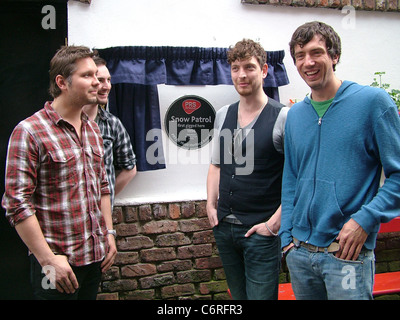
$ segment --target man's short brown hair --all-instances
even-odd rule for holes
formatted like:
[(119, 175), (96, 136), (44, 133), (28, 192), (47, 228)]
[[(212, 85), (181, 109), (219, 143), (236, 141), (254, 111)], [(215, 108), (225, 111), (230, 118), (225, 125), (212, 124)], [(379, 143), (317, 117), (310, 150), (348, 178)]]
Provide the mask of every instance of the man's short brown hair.
[(62, 46), (56, 53), (52, 59), (50, 63), (50, 68), (49, 73), (50, 81), (49, 92), (52, 96), (54, 98), (58, 97), (61, 93), (61, 91), (56, 82), (56, 77), (60, 75), (67, 79), (68, 83), (71, 83), (71, 78), (72, 74), (76, 71), (76, 64), (77, 60), (90, 57), (92, 58), (94, 54), (90, 49), (84, 46)]
[(241, 41), (237, 42), (235, 46), (231, 46), (228, 52), (227, 51), (228, 63), (231, 64), (237, 60), (246, 60), (250, 59), (255, 56), (261, 68), (263, 67), (266, 62), (267, 58), (266, 52), (260, 44), (252, 40), (248, 39), (244, 39)]

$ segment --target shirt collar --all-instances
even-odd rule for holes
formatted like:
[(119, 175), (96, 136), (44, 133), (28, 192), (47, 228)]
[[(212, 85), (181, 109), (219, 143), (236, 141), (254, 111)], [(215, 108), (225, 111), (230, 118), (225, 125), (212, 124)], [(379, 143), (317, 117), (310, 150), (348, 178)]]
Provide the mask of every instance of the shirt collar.
[[(44, 107), (51, 121), (57, 125), (61, 122), (59, 121), (65, 121), (54, 109), (52, 106), (53, 101), (47, 101)], [(83, 111), (81, 114), (81, 118), (84, 123), (88, 122), (88, 117)]]
[(99, 105), (98, 108), (98, 112), (97, 117), (102, 118), (100, 119), (105, 120), (109, 118), (108, 114), (107, 113), (104, 109), (103, 106)]

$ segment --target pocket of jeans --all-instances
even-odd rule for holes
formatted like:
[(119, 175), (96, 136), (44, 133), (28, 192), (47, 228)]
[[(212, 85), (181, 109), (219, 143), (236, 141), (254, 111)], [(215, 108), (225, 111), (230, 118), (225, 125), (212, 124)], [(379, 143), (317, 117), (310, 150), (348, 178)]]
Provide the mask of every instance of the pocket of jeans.
[(296, 250), (296, 247), (294, 246), (293, 245), (290, 249), (285, 252), (284, 256), (287, 257), (292, 251)]
[(271, 235), (266, 235), (260, 234), (256, 232), (251, 236), (254, 236), (255, 235), (260, 237), (264, 239), (266, 238), (267, 239), (275, 238), (275, 236)]
[(339, 258), (335, 256), (335, 253), (329, 253), (330, 258), (338, 262), (340, 262), (346, 264), (352, 264), (359, 265), (363, 263), (363, 260), (360, 260), (360, 255), (357, 260), (347, 260)]

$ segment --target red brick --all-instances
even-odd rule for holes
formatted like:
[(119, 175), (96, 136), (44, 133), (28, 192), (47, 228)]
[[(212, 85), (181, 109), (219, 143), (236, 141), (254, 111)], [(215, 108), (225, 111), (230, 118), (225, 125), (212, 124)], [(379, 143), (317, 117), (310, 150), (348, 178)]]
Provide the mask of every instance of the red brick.
[(206, 282), (211, 280), (211, 271), (209, 270), (190, 270), (186, 271), (182, 271), (177, 273), (177, 282), (180, 283), (189, 283)]
[(206, 202), (207, 201), (203, 201), (196, 204), (196, 216), (199, 217), (207, 217)]
[(210, 244), (203, 244), (201, 245), (197, 245), (181, 247), (178, 248), (178, 258), (181, 259), (187, 259), (201, 257), (207, 256), (211, 256), (212, 252), (212, 245)]
[(151, 206), (149, 205), (143, 205), (139, 207), (139, 212), (138, 216), (141, 222), (142, 221), (148, 221), (152, 220), (152, 213)]
[(97, 295), (96, 300), (119, 300), (119, 297), (118, 293), (101, 293)]
[(292, 0), (292, 5), (294, 6), (301, 7), (305, 5), (305, 1), (303, 0)]
[(157, 248), (153, 249), (149, 249), (143, 250), (140, 253), (141, 260), (147, 262), (162, 261), (173, 260), (176, 258), (176, 254), (174, 249), (172, 248)]
[(200, 288), (199, 286), (200, 292), (201, 294), (205, 294), (222, 292), (226, 292), (228, 288), (226, 281), (221, 281), (213, 281), (205, 283), (200, 283)]
[(377, 0), (364, 0), (364, 10), (374, 10), (375, 8), (375, 1)]
[(192, 240), (193, 244), (210, 243), (215, 243), (215, 240), (214, 235), (212, 230), (206, 230), (208, 231), (203, 231), (197, 232), (193, 234), (193, 238)]
[(190, 203), (183, 203), (181, 206), (182, 217), (185, 218), (189, 218), (195, 215), (195, 204), (192, 202), (188, 202)]
[(192, 295), (195, 293), (195, 289), (193, 284), (184, 284), (182, 285), (178, 285), (168, 286), (161, 288), (161, 295), (162, 299), (166, 299), (175, 297), (179, 297), (183, 296)]
[(138, 290), (122, 294), (121, 295), (121, 300), (154, 300), (155, 298), (155, 291), (154, 289), (150, 289), (148, 290)]
[(138, 221), (137, 208), (135, 207), (124, 207), (123, 212), (124, 214), (125, 222), (136, 222)]
[(211, 228), (208, 218), (201, 218), (197, 219), (183, 220), (179, 221), (179, 227), (180, 231), (185, 232), (191, 232), (209, 229)]
[(305, 0), (305, 5), (308, 7), (314, 7), (316, 5), (317, 1), (318, 0)]
[(136, 236), (134, 237), (128, 237), (120, 239), (117, 239), (117, 246), (118, 250), (126, 251), (129, 250), (136, 250), (144, 248), (150, 248), (154, 246), (153, 242), (149, 237), (145, 236)]
[(117, 252), (117, 254), (116, 258), (114, 262), (114, 265), (123, 265), (137, 263), (139, 260), (139, 253), (137, 252)]
[(136, 225), (136, 224), (131, 223), (129, 224), (119, 224), (115, 226), (115, 227), (117, 234), (118, 237), (133, 236), (138, 234), (138, 228)]
[(363, 1), (361, 0), (353, 0), (352, 2), (352, 6), (356, 9), (361, 9), (363, 6)]
[(123, 220), (123, 215), (122, 208), (120, 207), (114, 207), (112, 214), (112, 218), (113, 224), (118, 224), (122, 222)]
[(176, 282), (173, 273), (166, 273), (164, 274), (156, 275), (148, 277), (141, 278), (139, 281), (142, 289), (146, 289), (164, 286), (173, 284)]
[(169, 204), (169, 217), (172, 219), (179, 219), (180, 217), (180, 206), (177, 204)]
[(155, 204), (153, 208), (153, 214), (155, 219), (158, 220), (162, 219), (167, 218), (167, 215), (168, 211), (166, 205), (160, 204)]
[(172, 261), (167, 261), (163, 262), (159, 265), (157, 267), (158, 272), (178, 271), (181, 271), (188, 270), (192, 269), (192, 262), (189, 260), (176, 260)]
[(178, 222), (176, 221), (162, 220), (158, 221), (152, 221), (145, 224), (142, 228), (144, 234), (152, 234), (167, 233), (176, 232), (178, 229)]
[(187, 245), (191, 243), (191, 240), (182, 233), (175, 233), (171, 234), (165, 234), (157, 236), (155, 243), (156, 247), (169, 247)]
[(135, 277), (146, 276), (154, 274), (157, 272), (156, 267), (155, 265), (151, 264), (137, 264), (133, 265), (128, 265), (121, 268), (121, 275), (124, 277), (130, 278), (131, 277)]
[(120, 278), (119, 272), (119, 268), (116, 266), (111, 266), (106, 272), (102, 274), (102, 280), (105, 281), (115, 280)]
[(109, 281), (103, 282), (102, 287), (104, 292), (115, 292), (122, 291), (135, 290), (137, 287), (137, 281), (133, 279), (124, 279), (120, 280), (114, 281)]
[[(330, 8), (337, 8), (341, 6), (341, 0), (330, 0), (329, 5)], [(376, 0), (372, 0), (374, 1)]]
[(223, 268), (219, 268), (214, 271), (214, 279), (217, 280), (224, 280), (226, 279), (226, 275)]
[(222, 262), (219, 256), (214, 256), (216, 257), (212, 257), (200, 258), (195, 260), (195, 265), (197, 269), (210, 269), (221, 268), (222, 266)]
[(392, 11), (393, 10), (398, 10), (399, 12), (400, 8), (400, 1), (396, 0), (388, 0), (387, 4), (388, 10)]
[[(389, 249), (395, 249), (400, 248), (400, 234), (398, 234), (398, 235), (388, 239), (386, 242), (386, 248)], [(392, 233), (393, 235), (396, 233)]]

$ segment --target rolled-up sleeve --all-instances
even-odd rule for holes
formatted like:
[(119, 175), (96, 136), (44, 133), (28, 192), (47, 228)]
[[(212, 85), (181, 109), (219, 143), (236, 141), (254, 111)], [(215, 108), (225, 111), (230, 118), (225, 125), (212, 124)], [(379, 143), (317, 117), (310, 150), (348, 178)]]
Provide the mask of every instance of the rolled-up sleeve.
[(35, 209), (32, 201), (34, 201), (32, 196), (36, 188), (37, 176), (37, 171), (39, 159), (39, 151), (35, 140), (26, 128), (19, 125), (14, 130), (10, 138), (8, 147), (6, 167), (5, 178), (5, 192), (2, 201), (2, 205), (6, 211), (6, 217), (12, 226), (14, 226), (23, 220), (35, 214)]

